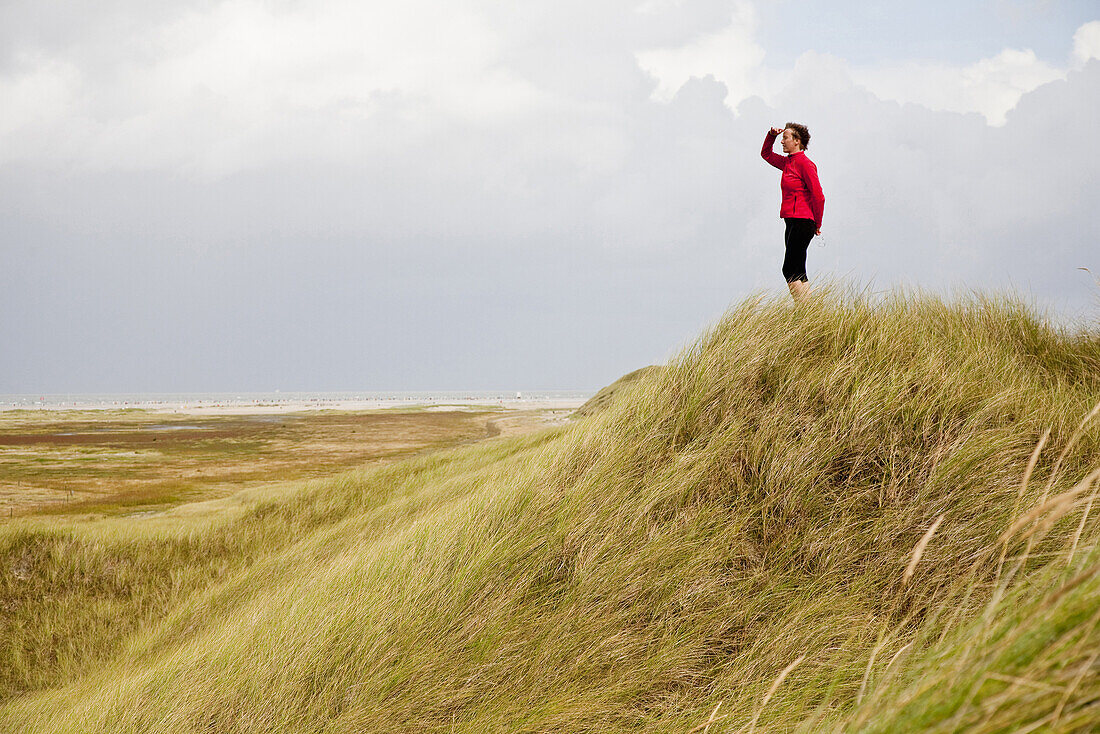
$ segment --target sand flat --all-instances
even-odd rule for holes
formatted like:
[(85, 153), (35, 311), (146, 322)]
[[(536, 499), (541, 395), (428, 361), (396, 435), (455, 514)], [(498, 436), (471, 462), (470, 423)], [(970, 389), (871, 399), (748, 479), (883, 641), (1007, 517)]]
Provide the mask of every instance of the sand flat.
[(274, 408), (237, 406), (167, 407), (156, 410), (28, 410), (0, 413), (0, 517), (33, 514), (130, 514), (162, 510), (191, 502), (215, 500), (248, 489), (278, 482), (327, 476), (349, 468), (399, 459), (418, 452), (539, 429), (566, 421), (576, 400), (563, 409), (558, 403), (521, 410), (493, 405), (436, 405), (430, 409), (338, 410), (326, 405), (326, 409), (289, 410), (290, 405)]

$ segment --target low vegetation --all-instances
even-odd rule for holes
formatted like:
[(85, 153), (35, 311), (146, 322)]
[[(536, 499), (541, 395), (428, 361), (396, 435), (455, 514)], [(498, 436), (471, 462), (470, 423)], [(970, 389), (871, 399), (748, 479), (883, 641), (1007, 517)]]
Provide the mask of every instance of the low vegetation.
[(873, 303), (850, 295), (826, 294), (799, 305), (756, 299), (741, 304), (683, 354), (626, 387), (607, 409), (560, 428), (422, 455), (402, 462), (229, 498), (217, 513), (189, 514), (187, 504), (156, 518), (110, 518), (87, 523), (18, 518), (0, 527), (0, 730), (18, 732), (411, 732), (415, 731), (888, 732), (1095, 731), (1100, 718), (1100, 509), (1095, 506), (1100, 465), (1100, 334), (1055, 330), (1020, 303), (979, 298), (956, 303), (903, 295)]
[(249, 415), (186, 415), (131, 409), (94, 411), (25, 410), (0, 412), (0, 515), (54, 514), (75, 515), (155, 512), (181, 503), (216, 498), (273, 482), (329, 476), (341, 470), (374, 462), (407, 456), (418, 451), (480, 438), (496, 430), (493, 426), (499, 413), (492, 411), (394, 411), (346, 412), (333, 410)]

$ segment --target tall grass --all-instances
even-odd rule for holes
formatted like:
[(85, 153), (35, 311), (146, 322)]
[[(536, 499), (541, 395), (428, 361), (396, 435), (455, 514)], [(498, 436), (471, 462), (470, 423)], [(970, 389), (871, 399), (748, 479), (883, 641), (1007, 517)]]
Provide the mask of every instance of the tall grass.
[(272, 498), (243, 502), (219, 519), (49, 527), (10, 522), (1, 533), (4, 704), (0, 729), (37, 732), (686, 731), (1090, 731), (1100, 719), (1100, 557), (1094, 469), (1100, 466), (1100, 427), (1085, 418), (1100, 399), (1100, 337), (1054, 330), (1020, 303), (980, 297), (953, 303), (909, 294), (876, 301), (827, 292), (797, 306), (755, 298), (740, 305), (670, 364), (623, 389), (609, 409), (561, 429), (443, 452), (373, 471), (346, 473)]

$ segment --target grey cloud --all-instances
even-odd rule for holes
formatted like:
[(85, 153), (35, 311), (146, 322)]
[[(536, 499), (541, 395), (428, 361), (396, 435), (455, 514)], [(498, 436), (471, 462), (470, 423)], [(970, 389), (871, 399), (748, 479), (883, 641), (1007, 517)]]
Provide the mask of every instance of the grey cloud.
[(374, 115), (340, 128), (325, 114), (288, 116), (270, 145), (366, 141), (347, 160), (299, 152), (219, 176), (197, 176), (176, 169), (98, 170), (25, 161), (0, 167), (0, 391), (528, 388), (595, 388), (637, 365), (662, 359), (753, 288), (782, 289), (778, 177), (757, 155), (766, 128), (793, 119), (807, 123), (815, 136), (810, 148), (826, 189), (825, 248), (810, 251), (811, 277), (840, 274), (883, 287), (902, 282), (935, 289), (1014, 286), (1068, 313), (1090, 308), (1096, 288), (1076, 267), (1100, 269), (1091, 230), (1098, 195), (1096, 163), (1064, 144), (1073, 121), (1096, 119), (1100, 61), (1025, 96), (1003, 128), (988, 128), (982, 118), (884, 102), (852, 83), (828, 57), (808, 58), (774, 108), (754, 97), (732, 112), (723, 106), (724, 86), (710, 78), (692, 80), (667, 105), (652, 102), (628, 44), (609, 43), (611, 16), (591, 20), (593, 38), (557, 52), (571, 62), (554, 65), (548, 48), (512, 54), (515, 70), (560, 95), (561, 105), (507, 124), (462, 123), (445, 118), (391, 146), (407, 110), (426, 102), (397, 92), (378, 96)]
[(80, 63), (83, 70), (91, 74), (104, 71), (122, 59), (148, 48), (143, 42), (149, 29), (183, 16), (188, 13), (207, 11), (219, 4), (216, 0), (103, 0), (93, 3), (74, 3), (63, 0), (6, 0), (0, 7), (0, 73), (18, 66), (21, 56), (63, 58)]

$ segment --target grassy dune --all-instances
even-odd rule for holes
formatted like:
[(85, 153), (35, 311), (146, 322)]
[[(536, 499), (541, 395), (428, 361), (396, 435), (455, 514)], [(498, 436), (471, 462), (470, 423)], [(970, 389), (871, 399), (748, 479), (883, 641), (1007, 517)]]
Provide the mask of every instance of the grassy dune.
[(1094, 731), (1100, 720), (1100, 508), (1094, 506), (1100, 462), (1100, 420), (1084, 420), (1100, 398), (1100, 336), (1051, 330), (1022, 305), (979, 299), (953, 305), (918, 296), (871, 304), (850, 296), (824, 295), (800, 306), (752, 299), (736, 308), (685, 353), (626, 388), (609, 409), (562, 428), (422, 456), (397, 464), (293, 485), (273, 497), (254, 491), (194, 520), (183, 507), (154, 522), (120, 518), (84, 523), (17, 519), (0, 527), (0, 730), (18, 732), (705, 731), (715, 732)]

